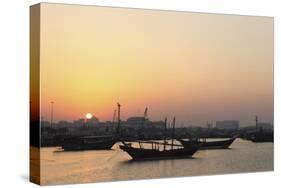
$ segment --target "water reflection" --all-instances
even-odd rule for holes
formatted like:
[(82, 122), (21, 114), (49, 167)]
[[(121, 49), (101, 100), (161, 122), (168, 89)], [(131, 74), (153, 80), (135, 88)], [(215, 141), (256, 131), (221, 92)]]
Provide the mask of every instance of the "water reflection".
[(237, 139), (233, 144), (231, 149), (221, 150), (200, 150), (191, 158), (186, 159), (139, 161), (134, 161), (124, 152), (119, 149), (117, 143), (112, 150), (94, 151), (72, 152), (54, 152), (59, 148), (45, 148), (41, 149), (41, 179), (43, 184), (87, 183), (92, 182), (111, 181), (155, 178), (188, 176), (233, 173), (245, 172), (266, 171), (273, 170), (273, 143), (261, 143), (257, 144), (239, 139)]

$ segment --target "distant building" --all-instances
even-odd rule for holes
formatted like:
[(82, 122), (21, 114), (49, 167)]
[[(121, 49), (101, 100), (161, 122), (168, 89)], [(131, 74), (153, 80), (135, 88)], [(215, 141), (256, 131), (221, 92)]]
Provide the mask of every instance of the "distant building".
[(83, 126), (85, 124), (85, 120), (82, 118), (78, 120), (74, 120), (73, 123), (75, 126)]
[(68, 127), (72, 126), (72, 123), (64, 120), (60, 121), (56, 124), (60, 127)]
[(86, 125), (90, 126), (91, 125), (95, 125), (95, 126), (100, 124), (99, 119), (97, 117), (93, 116), (92, 117), (91, 119), (83, 119), (83, 118), (76, 120), (73, 121), (73, 124), (76, 126), (82, 126)]
[(154, 122), (150, 122), (150, 125), (155, 128), (161, 129), (165, 129), (165, 122), (163, 121), (152, 121)]
[(134, 117), (130, 117), (126, 120), (128, 121), (122, 122), (122, 126), (123, 125), (134, 128), (139, 128), (143, 126), (145, 127), (158, 128), (163, 128), (165, 127), (165, 123), (162, 121), (150, 121), (148, 118), (135, 116)]
[(126, 125), (131, 126), (140, 126), (144, 125), (147, 121), (148, 120), (143, 117), (129, 117), (125, 123)]
[(258, 123), (258, 128), (264, 130), (273, 130), (273, 125), (271, 123), (265, 122), (262, 122)]
[(99, 125), (99, 119), (97, 117), (93, 116), (92, 117), (91, 119), (86, 119), (86, 124), (89, 125)]
[(225, 120), (223, 121), (216, 121), (216, 127), (217, 129), (226, 130), (237, 130), (239, 127), (239, 121), (235, 120)]

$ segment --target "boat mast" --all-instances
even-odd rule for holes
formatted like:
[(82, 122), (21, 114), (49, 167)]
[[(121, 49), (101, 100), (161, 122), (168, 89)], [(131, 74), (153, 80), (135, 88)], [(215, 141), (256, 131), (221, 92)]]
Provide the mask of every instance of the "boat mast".
[(256, 132), (258, 132), (258, 116), (256, 114), (255, 118), (256, 124)]
[(165, 119), (165, 125), (164, 129), (165, 127), (164, 132), (164, 152), (166, 149), (166, 141), (167, 127), (167, 116)]
[(141, 134), (144, 135), (144, 129), (146, 122), (147, 118), (147, 114), (148, 108), (146, 107), (143, 115), (143, 119), (141, 129)]
[(206, 138), (209, 137), (209, 131), (211, 126), (209, 122), (209, 121), (206, 122), (207, 132), (205, 133), (205, 137), (203, 139), (205, 143), (207, 141)]
[(174, 143), (175, 129), (175, 116), (173, 119), (173, 123), (172, 127), (173, 125), (172, 130), (172, 142), (171, 149), (173, 150)]
[(51, 118), (50, 127), (53, 128), (52, 123), (53, 125), (53, 106), (54, 102), (52, 100), (51, 103)]
[(120, 121), (121, 123), (120, 116), (120, 109), (121, 105), (118, 103), (117, 102), (118, 109), (117, 113), (118, 111), (117, 116), (118, 120), (117, 118), (118, 123), (117, 121), (118, 124), (117, 127), (117, 134), (119, 134), (120, 130)]

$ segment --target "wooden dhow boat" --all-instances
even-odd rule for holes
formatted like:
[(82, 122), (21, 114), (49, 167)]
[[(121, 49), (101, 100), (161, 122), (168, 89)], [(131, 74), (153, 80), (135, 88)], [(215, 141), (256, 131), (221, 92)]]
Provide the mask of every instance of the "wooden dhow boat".
[[(175, 118), (174, 116), (173, 122), (172, 143), (168, 143), (166, 139), (166, 133), (165, 135), (164, 142), (148, 141), (139, 141), (139, 147), (135, 147), (132, 143), (129, 143), (122, 141), (122, 145), (119, 146), (121, 150), (125, 151), (126, 152), (130, 155), (133, 160), (150, 160), (169, 159), (188, 158), (190, 157), (199, 149), (200, 145), (196, 144), (192, 144), (188, 147), (184, 147), (183, 145), (175, 144), (174, 142), (175, 122)], [(143, 147), (144, 144), (150, 144), (151, 146), (150, 148), (146, 147)], [(165, 128), (166, 130), (167, 122), (167, 117), (165, 120)]]
[(107, 150), (111, 149), (114, 144), (120, 140), (119, 136), (120, 128), (120, 109), (121, 105), (117, 102), (118, 110), (118, 124), (116, 129), (116, 133), (112, 135), (91, 136), (73, 136), (65, 138), (61, 147), (63, 151), (75, 151), (94, 150)]
[(200, 150), (209, 149), (228, 149), (233, 142), (234, 142), (237, 137), (238, 136), (234, 136), (234, 137), (222, 140), (216, 141), (207, 141), (206, 139), (200, 140), (201, 139), (189, 140), (177, 139), (185, 148), (189, 148), (191, 146), (195, 144), (199, 144), (201, 145)]

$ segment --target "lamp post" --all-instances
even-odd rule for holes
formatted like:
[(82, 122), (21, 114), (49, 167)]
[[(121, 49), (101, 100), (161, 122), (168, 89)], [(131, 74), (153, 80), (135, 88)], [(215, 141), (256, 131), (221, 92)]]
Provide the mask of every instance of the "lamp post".
[(50, 123), (52, 129), (53, 119), (53, 106), (54, 102), (52, 100), (51, 103), (51, 122)]

